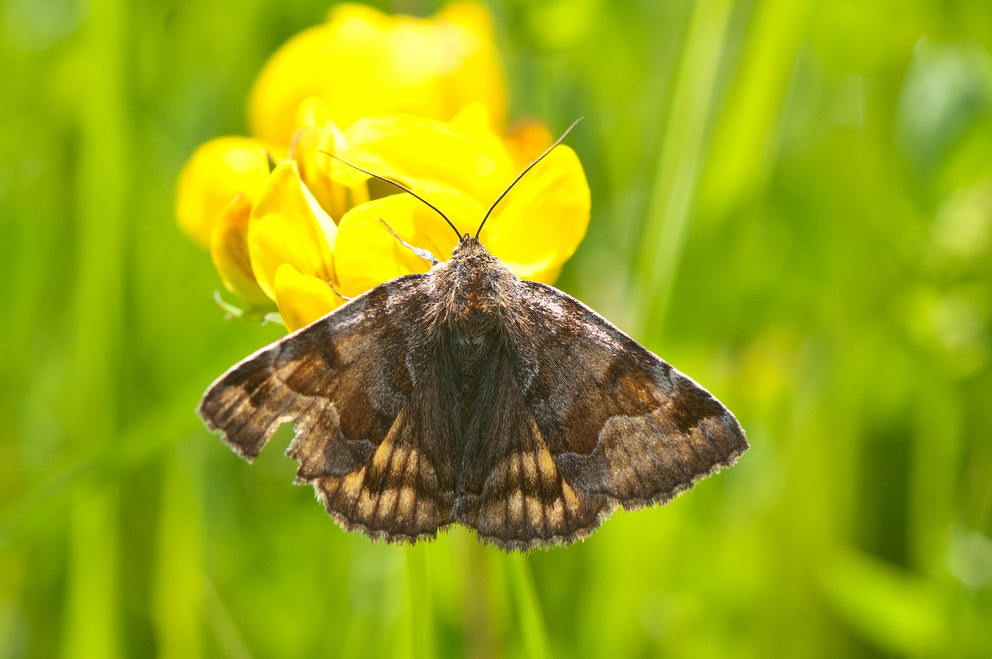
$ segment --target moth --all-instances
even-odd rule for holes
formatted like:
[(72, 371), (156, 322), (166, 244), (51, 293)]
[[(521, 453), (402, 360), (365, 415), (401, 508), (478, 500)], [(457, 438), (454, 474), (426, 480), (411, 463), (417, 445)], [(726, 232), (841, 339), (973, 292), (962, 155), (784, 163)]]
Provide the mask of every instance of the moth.
[[(619, 506), (629, 510), (669, 501), (706, 476), (735, 462), (748, 448), (745, 433), (731, 412), (698, 384), (643, 347), (578, 300), (547, 284), (522, 280), (482, 245), (477, 236), (494, 208), (519, 179), (565, 138), (569, 131), (520, 174), (491, 207), (474, 235), (462, 234), (449, 260), (440, 262), (423, 250), (404, 244), (433, 263), (429, 271), (395, 278), (349, 301), (326, 316), (245, 358), (208, 387), (198, 410), (207, 425), (248, 462), (256, 457), (279, 426), (291, 421), (296, 433), (286, 453), (299, 462), (296, 483), (310, 483), (329, 514), (345, 529), (390, 542), (413, 542), (435, 538), (439, 531), (457, 522), (476, 530), (481, 540), (509, 551), (568, 544), (588, 536)], [(365, 172), (414, 194), (393, 180)], [(456, 230), (443, 213), (421, 197)]]

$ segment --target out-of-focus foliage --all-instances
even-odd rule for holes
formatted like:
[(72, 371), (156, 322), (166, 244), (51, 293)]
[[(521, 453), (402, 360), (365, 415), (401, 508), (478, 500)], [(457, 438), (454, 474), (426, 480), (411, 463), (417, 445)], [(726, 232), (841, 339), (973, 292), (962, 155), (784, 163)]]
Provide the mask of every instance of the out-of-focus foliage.
[[(618, 515), (582, 545), (520, 557), (479, 546), (463, 529), (415, 548), (376, 545), (339, 531), (306, 489), (290, 487), (295, 464), (279, 454), (288, 431), (249, 468), (204, 430), (193, 410), (205, 386), (226, 367), (282, 333), (280, 328), (224, 320), (208, 291), (221, 286), (211, 262), (174, 226), (172, 198), (177, 172), (195, 146), (216, 135), (247, 133), (244, 103), (257, 70), (278, 44), (327, 15), (324, 2), (150, 3), (7, 0), (0, 9), (0, 299), (0, 656), (639, 656), (989, 656), (992, 652), (992, 178), (992, 14), (983, 0), (836, 0), (513, 1), (491, 5), (510, 84), (512, 117), (538, 116), (559, 131), (580, 114), (587, 119), (569, 140), (590, 178), (593, 208), (589, 234), (558, 282), (726, 401), (748, 430), (753, 449), (736, 465), (665, 508)], [(428, 15), (437, 5), (407, 1), (379, 8)]]

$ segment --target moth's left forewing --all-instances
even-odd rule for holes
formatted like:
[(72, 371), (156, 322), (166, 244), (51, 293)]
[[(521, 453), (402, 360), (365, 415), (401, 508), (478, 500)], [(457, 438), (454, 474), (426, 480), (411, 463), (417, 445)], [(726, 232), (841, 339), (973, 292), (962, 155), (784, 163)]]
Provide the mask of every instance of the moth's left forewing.
[(383, 284), (312, 324), (253, 354), (219, 378), (207, 391), (198, 410), (211, 429), (221, 432), (225, 441), (247, 460), (255, 457), (282, 422), (292, 422), (296, 433), (287, 453), (300, 463), (296, 481), (312, 484), (328, 512), (346, 529), (389, 541), (412, 541), (434, 537), (439, 528), (451, 523), (451, 502), (454, 486), (454, 462), (447, 451), (451, 423), (437, 423), (451, 406), (423, 383), (437, 378), (417, 341), (430, 301), (426, 275), (409, 275)]
[(536, 341), (537, 360), (523, 359), (517, 367), (525, 401), (564, 479), (582, 496), (606, 499), (604, 514), (618, 504), (630, 509), (670, 500), (710, 473), (731, 464), (749, 448), (743, 430), (731, 412), (706, 390), (643, 347), (579, 301), (550, 286), (534, 282), (522, 282), (529, 333)]
[[(323, 450), (318, 444), (335, 442), (341, 435), (350, 437), (344, 441), (361, 441), (366, 437), (382, 433), (383, 420), (395, 416), (412, 387), (408, 378), (403, 382), (392, 376), (395, 364), (403, 362), (405, 343), (388, 340), (389, 328), (380, 310), (395, 292), (385, 288), (355, 300), (350, 304), (247, 357), (215, 381), (205, 392), (198, 411), (210, 429), (221, 433), (222, 438), (242, 457), (252, 461), (282, 423), (291, 422), (297, 427), (297, 436), (292, 449), (301, 459), (301, 476), (328, 470), (335, 471), (334, 465), (323, 465), (331, 451)], [(358, 408), (363, 427), (349, 429), (340, 413), (343, 406)], [(363, 386), (366, 380), (379, 384), (375, 397)], [(376, 352), (390, 356), (392, 360), (362, 359)]]

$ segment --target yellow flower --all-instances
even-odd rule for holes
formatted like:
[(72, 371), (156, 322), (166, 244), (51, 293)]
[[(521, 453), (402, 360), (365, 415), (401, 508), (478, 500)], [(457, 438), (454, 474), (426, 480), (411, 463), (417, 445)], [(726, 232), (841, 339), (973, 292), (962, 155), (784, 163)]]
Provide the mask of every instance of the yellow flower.
[(333, 272), (333, 259), (331, 248), (338, 228), (316, 201), (302, 182), (295, 162), (289, 161), (276, 167), (263, 186), (258, 202), (253, 207), (248, 228), (247, 243), (253, 273), (260, 287), (269, 297), (278, 302), (275, 292), (274, 282), (277, 269), (284, 263), (292, 264), (299, 272), (329, 281)]
[[(503, 145), (513, 159), (515, 169), (522, 170), (544, 152), (553, 142), (553, 138), (546, 127), (536, 120), (525, 120), (516, 123), (508, 129), (502, 138)], [(449, 124), (452, 129), (466, 135), (484, 138), (492, 130), (489, 109), (481, 103), (472, 103), (464, 108), (450, 120)]]
[[(491, 134), (472, 137), (453, 131), (451, 126), (403, 116), (357, 123), (345, 132), (348, 145), (344, 158), (362, 163), (375, 163), (383, 169), (368, 168), (372, 171), (397, 178), (446, 214), (462, 234), (475, 234), (489, 207), (516, 176), (509, 150)], [(495, 209), (479, 235), (482, 243), (521, 277), (551, 283), (583, 238), (589, 222), (590, 197), (585, 175), (576, 154), (562, 144), (522, 178)], [(377, 218), (383, 218), (407, 243), (430, 250), (439, 260), (446, 260), (458, 239), (440, 216), (419, 201), (406, 194), (394, 195), (351, 209), (339, 223), (336, 247), (336, 276), (346, 294), (355, 294), (399, 275), (426, 270), (430, 265), (399, 244)], [(353, 140), (352, 132), (361, 132), (365, 140)], [(373, 126), (378, 140), (366, 134)]]
[(279, 309), (280, 315), (288, 331), (292, 332), (311, 323), (342, 304), (343, 300), (330, 286), (328, 282), (323, 281), (316, 277), (300, 273), (291, 263), (283, 263), (276, 272), (274, 283), (276, 296), (279, 301)]
[(385, 15), (377, 10), (357, 4), (342, 4), (332, 9), (328, 22), (298, 34), (272, 56), (257, 78), (249, 102), (249, 115), (254, 137), (231, 137), (212, 140), (198, 149), (183, 168), (177, 190), (177, 219), (184, 231), (203, 245), (209, 244), (219, 212), (240, 193), (252, 202), (268, 172), (267, 153), (279, 162), (288, 155), (298, 161), (301, 176), (326, 211), (336, 218), (349, 208), (368, 199), (364, 184), (343, 189), (339, 186), (321, 187), (327, 163), (318, 150), (334, 151), (341, 130), (359, 118), (401, 112), (447, 120), (475, 102), (488, 130), (501, 129), (506, 113), (505, 83), (494, 43), (491, 20), (485, 6), (475, 1), (454, 2), (430, 19)]
[(278, 307), (284, 322), (291, 331), (311, 322), (344, 302), (341, 298), (333, 294), (334, 262), (332, 249), (338, 228), (303, 183), (296, 162), (288, 161), (275, 168), (264, 184), (258, 200), (252, 210), (247, 233), (247, 245), (252, 271), (260, 288)]
[(268, 153), (280, 159), (285, 153), (285, 149), (269, 145), (262, 141), (241, 137), (223, 137), (209, 141), (197, 149), (184, 166), (178, 179), (176, 206), (177, 221), (184, 231), (202, 245), (209, 245), (215, 221), (221, 211), (240, 193), (252, 201), (269, 172)]
[(300, 126), (295, 135), (288, 157), (297, 162), (300, 178), (322, 207), (333, 218), (339, 218), (349, 209), (369, 199), (367, 187), (363, 178), (332, 179), (329, 172), (333, 162), (328, 153), (340, 153), (345, 149), (346, 137), (329, 116), (323, 102), (316, 98), (309, 98), (300, 107)]
[(533, 161), (553, 143), (553, 137), (545, 126), (536, 120), (525, 120), (512, 126), (503, 139), (504, 143), (513, 156), (517, 168), (521, 170)]
[(254, 84), (249, 105), (250, 125), (254, 136), (277, 143), (288, 143), (295, 131), (297, 108), (308, 97), (318, 97), (325, 103), (333, 120), (343, 128), (362, 117), (403, 112), (447, 121), (468, 104), (479, 101), (488, 107), (496, 126), (502, 126), (506, 112), (505, 83), (495, 47), (491, 19), (481, 2), (453, 2), (431, 19), (386, 15), (373, 8), (355, 4), (341, 4), (332, 9), (327, 23), (305, 30), (291, 39), (270, 58)]
[[(411, 245), (428, 250), (440, 260), (448, 259), (461, 234), (475, 234), (489, 207), (516, 176), (511, 152), (493, 132), (463, 133), (451, 124), (412, 117), (395, 116), (357, 122), (336, 136), (338, 151), (351, 161), (394, 178), (442, 211), (455, 224), (457, 234), (433, 209), (407, 193), (389, 193), (385, 196), (355, 204), (335, 223), (311, 191), (311, 187), (354, 189), (366, 176), (338, 160), (326, 162), (304, 182), (299, 162), (320, 162), (314, 154), (296, 153), (297, 160), (284, 161), (267, 177), (245, 222), (246, 202), (233, 203), (217, 227), (214, 259), (228, 287), (256, 306), (258, 295), (275, 303), (289, 331), (297, 329), (342, 305), (342, 296), (355, 296), (400, 275), (429, 270), (430, 264), (397, 241), (390, 228)], [(551, 283), (584, 236), (589, 220), (589, 189), (580, 163), (572, 150), (561, 145), (522, 178), (494, 210), (479, 235), (483, 244), (521, 277)], [(251, 301), (242, 293), (245, 289), (257, 298)]]
[[(345, 295), (354, 296), (401, 275), (427, 271), (431, 265), (403, 245), (390, 233), (389, 228), (411, 245), (429, 251), (440, 260), (447, 260), (458, 241), (457, 236), (436, 212), (416, 198), (402, 192), (358, 206), (347, 213), (340, 223), (336, 243), (336, 276)], [(468, 232), (471, 218), (480, 217), (486, 210), (470, 196), (456, 189), (435, 182), (405, 180), (417, 194), (430, 201), (455, 222), (461, 233)]]
[[(499, 137), (489, 129), (457, 130), (460, 126), (417, 117), (397, 116), (361, 119), (345, 130), (344, 148), (339, 155), (349, 162), (383, 176), (441, 181), (473, 196), (482, 204), (491, 203), (519, 171), (510, 152)], [(338, 162), (333, 167), (334, 175), (341, 180), (351, 180), (347, 166)]]
[[(476, 1), (455, 2), (429, 20), (387, 15), (365, 6), (346, 4), (333, 8), (328, 22), (299, 34), (273, 55), (256, 80), (248, 109), (254, 137), (223, 137), (201, 146), (182, 169), (177, 192), (177, 219), (184, 230), (209, 248), (223, 284), (255, 313), (276, 308), (290, 331), (305, 325), (343, 304), (343, 296), (354, 296), (399, 275), (426, 270), (430, 265), (399, 243), (381, 219), (408, 242), (446, 260), (462, 233), (474, 234), (490, 206), (515, 176), (552, 142), (548, 131), (535, 122), (504, 131), (506, 96), (487, 9)], [(571, 149), (560, 147), (525, 177), (497, 207), (479, 236), (484, 244), (522, 277), (551, 282), (584, 235), (589, 217), (589, 192), (581, 166)], [(333, 158), (330, 154), (403, 184), (441, 209), (457, 227), (458, 236), (429, 206)]]
[(264, 309), (272, 306), (272, 301), (260, 287), (254, 274), (248, 249), (248, 228), (253, 204), (244, 195), (239, 194), (225, 208), (218, 217), (214, 225), (210, 245), (212, 259), (227, 289), (236, 295), (252, 309)]

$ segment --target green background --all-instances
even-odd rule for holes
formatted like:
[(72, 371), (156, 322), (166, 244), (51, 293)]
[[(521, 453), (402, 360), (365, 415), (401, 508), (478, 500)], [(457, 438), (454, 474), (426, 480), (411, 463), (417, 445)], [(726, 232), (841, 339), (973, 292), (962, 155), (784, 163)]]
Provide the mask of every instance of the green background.
[[(340, 532), (305, 488), (293, 487), (286, 428), (251, 467), (204, 430), (193, 409), (206, 386), (228, 366), (281, 334), (280, 328), (225, 320), (210, 295), (219, 284), (208, 257), (177, 231), (172, 206), (177, 171), (196, 145), (218, 135), (244, 133), (247, 89), (266, 57), (294, 32), (323, 20), (325, 2), (2, 1), (0, 14), (0, 656), (476, 656), (650, 657), (655, 656), (992, 657), (992, 11), (985, 0), (517, 1), (492, 5), (517, 117), (539, 116), (558, 132), (580, 114), (587, 118), (569, 139), (585, 165), (594, 197), (590, 233), (558, 282), (718, 395), (740, 417), (753, 447), (740, 462), (666, 507), (615, 516), (587, 541), (571, 548), (511, 556), (480, 545), (462, 528), (415, 548), (380, 545)], [(435, 3), (397, 2), (389, 9), (428, 14)]]

